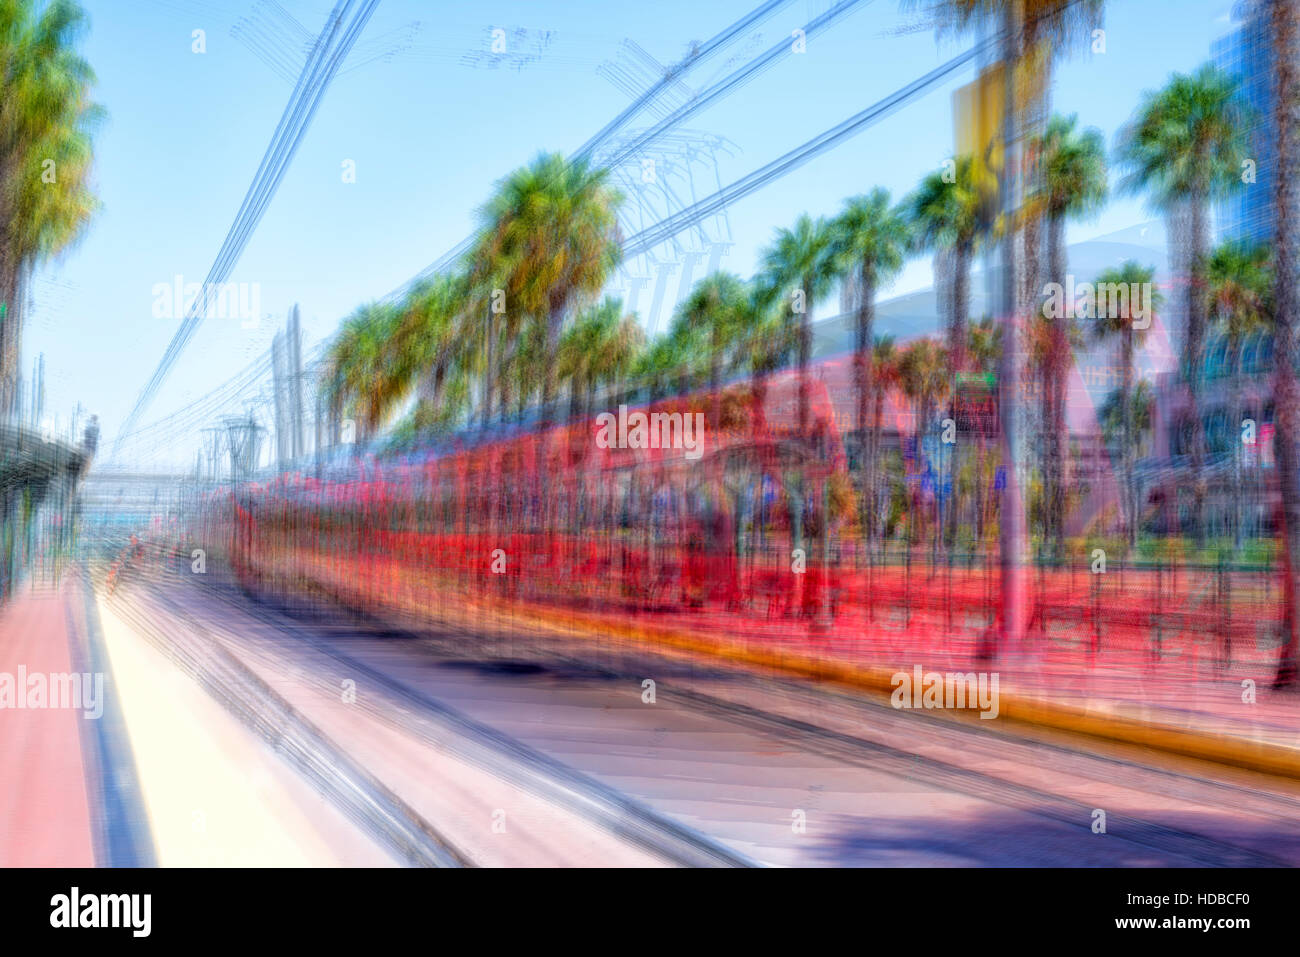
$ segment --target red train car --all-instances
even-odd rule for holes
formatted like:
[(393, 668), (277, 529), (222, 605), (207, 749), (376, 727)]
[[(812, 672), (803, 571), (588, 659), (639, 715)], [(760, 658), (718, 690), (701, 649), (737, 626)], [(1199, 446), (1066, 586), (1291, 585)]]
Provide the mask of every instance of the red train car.
[[(672, 611), (738, 607), (758, 600), (787, 612), (814, 611), (814, 599), (831, 579), (828, 545), (846, 515), (825, 513), (843, 499), (847, 463), (826, 384), (814, 377), (809, 385), (810, 440), (796, 436), (798, 378), (787, 372), (760, 384), (664, 399), (647, 405), (600, 410), (587, 418), (418, 455), (360, 463), (346, 479), (318, 480), (294, 475), (220, 491), (204, 508), (205, 536), (222, 542), (238, 575), (250, 586), (286, 590), (317, 589), (370, 609), (415, 612), (499, 596), (570, 606)], [(799, 492), (796, 515), (786, 504), (788, 488)]]

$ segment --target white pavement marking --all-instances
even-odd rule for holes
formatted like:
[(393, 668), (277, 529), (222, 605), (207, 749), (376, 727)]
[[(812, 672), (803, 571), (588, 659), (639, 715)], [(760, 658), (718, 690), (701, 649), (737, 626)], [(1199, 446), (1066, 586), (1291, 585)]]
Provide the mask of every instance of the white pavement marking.
[(113, 613), (103, 601), (97, 600), (103, 635), (139, 775), (160, 866), (213, 867), (277, 866), (394, 866), (399, 863), (290, 769), (271, 749)]

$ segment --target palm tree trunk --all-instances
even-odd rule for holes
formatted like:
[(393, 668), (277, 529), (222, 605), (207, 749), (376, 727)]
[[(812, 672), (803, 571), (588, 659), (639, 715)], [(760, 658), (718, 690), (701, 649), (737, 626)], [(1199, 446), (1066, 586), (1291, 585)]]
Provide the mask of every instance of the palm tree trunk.
[(811, 283), (806, 281), (802, 284), (805, 291), (804, 311), (798, 317), (799, 324), (797, 349), (798, 397), (798, 439), (800, 443), (807, 443), (809, 439), (808, 425), (810, 397), (807, 373), (811, 349), (811, 317), (812, 307), (811, 296), (806, 293), (811, 289)]
[(1208, 198), (1202, 196), (1192, 199), (1190, 213), (1190, 280), (1187, 303), (1187, 332), (1184, 352), (1192, 418), (1191, 479), (1193, 494), (1191, 532), (1198, 547), (1204, 543), (1204, 506), (1205, 494), (1204, 471), (1206, 444), (1201, 405), (1201, 381), (1204, 363), (1204, 345), (1207, 307), (1204, 294), (1208, 236), (1207, 210)]
[(498, 380), (499, 401), (503, 422), (507, 419), (512, 409), (513, 387), (513, 367), (518, 347), (508, 338), (503, 345), (500, 357), (496, 363), (497, 369), (496, 376)]
[(552, 421), (552, 404), (556, 394), (557, 378), (556, 359), (562, 324), (563, 314), (560, 309), (551, 309), (547, 319), (545, 354), (543, 358), (545, 365), (543, 376), (542, 397), (542, 414), (541, 418), (543, 427), (548, 427)]
[(419, 388), (418, 395), (419, 404), (424, 406), (427, 419), (426, 425), (436, 419), (441, 407), (445, 388), (446, 366), (445, 362), (438, 362), (429, 373), (422, 378)]
[[(876, 465), (879, 460), (879, 451), (883, 422), (883, 410), (884, 388), (878, 383), (875, 387), (875, 396), (870, 455), (872, 468), (868, 476), (870, 492), (870, 499), (868, 504), (869, 524), (874, 527), (879, 510), (879, 498), (877, 494), (877, 484), (879, 477), (876, 473)], [(882, 540), (884, 530), (882, 526)]]
[(1243, 487), (1241, 434), (1239, 430), (1242, 419), (1243, 404), (1241, 400), (1242, 348), (1237, 336), (1230, 334), (1229, 343), (1231, 354), (1230, 368), (1232, 372), (1231, 399), (1233, 413), (1230, 422), (1234, 494), (1232, 495), (1233, 523), (1234, 559), (1239, 556), (1243, 541), (1244, 507), (1245, 491)]
[(494, 345), (495, 331), (493, 327), (491, 308), (488, 304), (485, 322), (486, 338), (486, 356), (484, 382), (483, 413), (483, 427), (486, 429), (490, 422), (492, 413), (492, 397), (495, 384)]
[(1051, 431), (1053, 435), (1052, 449), (1053, 453), (1053, 484), (1051, 504), (1051, 516), (1054, 560), (1060, 561), (1064, 555), (1064, 524), (1066, 511), (1064, 470), (1069, 446), (1066, 413), (1066, 375), (1065, 366), (1069, 352), (1068, 342), (1064, 347), (1063, 354), (1058, 354), (1054, 363)]
[(970, 273), (973, 250), (963, 245), (956, 250), (954, 259), (949, 336), (949, 345), (954, 373), (965, 372), (965, 361), (970, 294)]
[(16, 411), (18, 370), (20, 357), (24, 295), (21, 266), (9, 258), (0, 246), (0, 306), (3, 310), (0, 320), (0, 418), (11, 415)]
[[(1064, 432), (1065, 377), (1069, 348), (1067, 325), (1070, 320), (1068, 315), (1049, 320), (1047, 358), (1045, 365), (1043, 405), (1044, 409), (1045, 501), (1046, 531), (1051, 539), (1053, 560), (1060, 560), (1064, 553), (1064, 446), (1068, 439)], [(1063, 216), (1055, 214), (1048, 216), (1048, 273), (1053, 281), (1066, 286), (1066, 259)]]
[(1130, 551), (1135, 548), (1140, 511), (1134, 477), (1134, 461), (1136, 438), (1134, 434), (1132, 385), (1134, 342), (1131, 323), (1127, 323), (1121, 333), (1121, 377), (1120, 394), (1122, 421), (1122, 444), (1121, 455), (1123, 466), (1123, 488), (1126, 535)]
[(710, 425), (712, 432), (715, 437), (719, 435), (721, 424), (721, 403), (720, 384), (721, 344), (716, 333), (711, 338), (709, 364), (709, 381), (708, 386), (711, 403), (710, 414)]
[(870, 509), (868, 489), (874, 469), (874, 448), (869, 448), (867, 442), (869, 406), (872, 373), (871, 366), (871, 348), (874, 305), (874, 287), (868, 280), (864, 269), (859, 286), (859, 301), (857, 305), (854, 369), (857, 403), (856, 427), (862, 455), (859, 477), (861, 514), (860, 519), (862, 538), (865, 547), (871, 536), (871, 523), (874, 517)]
[(1275, 218), (1274, 261), (1276, 315), (1275, 320), (1275, 446), (1280, 492), (1284, 558), (1284, 641), (1274, 685), (1288, 686), (1296, 682), (1296, 661), (1300, 640), (1300, 611), (1297, 607), (1300, 567), (1300, 475), (1298, 469), (1296, 438), (1300, 423), (1300, 394), (1296, 380), (1296, 325), (1300, 318), (1300, 309), (1295, 282), (1297, 268), (1296, 231), (1297, 191), (1295, 184), (1300, 173), (1300, 124), (1297, 117), (1297, 12), (1290, 0), (1271, 0), (1270, 13), (1274, 51), (1274, 132), (1276, 139), (1273, 211)]
[(797, 350), (797, 387), (798, 391), (797, 412), (797, 440), (795, 444), (798, 454), (792, 486), (788, 491), (790, 501), (791, 549), (803, 549), (806, 557), (807, 551), (804, 539), (803, 519), (804, 497), (804, 469), (803, 457), (811, 449), (808, 425), (809, 413), (809, 386), (807, 372), (811, 348), (811, 318), (812, 304), (810, 292), (813, 283), (805, 280), (802, 284), (805, 295), (804, 310), (799, 316), (799, 324)]
[(551, 533), (552, 497), (553, 484), (550, 464), (553, 417), (553, 402), (556, 394), (557, 378), (557, 357), (563, 314), (561, 310), (553, 307), (548, 314), (547, 321), (545, 350), (542, 359), (544, 363), (540, 425), (537, 434), (536, 451), (539, 468), (541, 513), (540, 524), (549, 546)]
[[(720, 387), (722, 344), (718, 328), (715, 323), (710, 343), (709, 369), (710, 421), (715, 451), (721, 449), (722, 397)], [(738, 533), (727, 537), (730, 541), (718, 540), (711, 543), (719, 554), (731, 547), (731, 561), (723, 564), (730, 570), (730, 579), (727, 583), (727, 601), (732, 602), (739, 593), (739, 577), (740, 557), (739, 538)], [(733, 505), (725, 490), (725, 462), (723, 454), (714, 454), (710, 471), (716, 508), (721, 512)], [(738, 530), (740, 517), (737, 496), (733, 510), (734, 526)]]
[[(970, 272), (973, 250), (963, 245), (957, 251), (954, 269), (949, 351), (951, 364), (952, 386), (950, 391), (955, 418), (961, 377), (966, 370), (967, 332), (970, 291)], [(957, 476), (960, 471), (964, 443), (959, 436), (951, 451), (951, 492), (945, 500), (947, 511), (947, 535), (949, 542), (955, 544), (957, 527), (957, 511), (956, 504)]]

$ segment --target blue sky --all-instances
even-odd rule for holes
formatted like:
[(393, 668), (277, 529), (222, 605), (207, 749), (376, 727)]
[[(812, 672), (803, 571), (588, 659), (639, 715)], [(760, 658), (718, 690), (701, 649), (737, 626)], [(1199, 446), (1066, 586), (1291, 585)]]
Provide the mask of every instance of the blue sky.
[[(670, 63), (756, 5), (757, 0), (622, 2), (450, 2), (383, 0), (353, 55), (329, 91), (273, 201), (230, 279), (260, 285), (263, 321), (252, 329), (233, 319), (206, 320), (143, 417), (146, 424), (212, 389), (265, 352), (291, 305), (300, 302), (307, 349), (331, 333), (349, 310), (402, 284), (465, 237), (496, 180), (543, 149), (571, 152), (628, 104), (631, 96), (608, 79), (609, 64), (628, 66), (627, 38), (660, 63)], [(109, 115), (97, 138), (95, 182), (104, 207), (77, 247), (39, 272), (24, 347), (24, 368), (45, 353), (47, 419), (66, 429), (76, 403), (97, 414), (110, 442), (180, 322), (153, 317), (154, 284), (203, 280), (225, 236), (290, 94), (291, 84), (231, 30), (254, 31), (282, 62), (302, 63), (296, 30), (264, 0), (83, 0), (92, 24), (82, 48), (99, 76), (95, 94)], [(690, 168), (701, 196), (778, 156), (953, 56), (970, 41), (938, 43), (889, 0), (873, 0), (775, 67), (688, 122), (692, 141), (726, 147), (700, 153)], [(732, 239), (721, 266), (747, 277), (775, 228), (804, 213), (833, 214), (848, 196), (880, 184), (899, 197), (952, 152), (951, 91), (973, 77), (969, 70), (868, 131), (742, 200), (726, 211)], [(1211, 41), (1229, 29), (1227, 0), (1114, 0), (1106, 11), (1106, 53), (1079, 50), (1058, 66), (1053, 106), (1103, 130), (1109, 142), (1147, 89), (1208, 59)], [(833, 5), (829, 0), (794, 0), (732, 49), (734, 55), (766, 48)], [(1140, 199), (1115, 199), (1095, 221), (1071, 226), (1072, 243), (1151, 220)], [(333, 0), (280, 0), (280, 7), (314, 36), (322, 27)], [(487, 67), (492, 28), (506, 29), (508, 50), (536, 54), (518, 67)], [(929, 261), (911, 263), (887, 296), (929, 285)], [(156, 459), (191, 464), (198, 433), (154, 450)], [(726, 72), (729, 53), (686, 76), (694, 90)], [(205, 29), (207, 53), (192, 53), (192, 30)], [(343, 183), (343, 161), (356, 163), (356, 183)], [(651, 323), (648, 290), (639, 305)], [(685, 190), (685, 172), (667, 172)]]

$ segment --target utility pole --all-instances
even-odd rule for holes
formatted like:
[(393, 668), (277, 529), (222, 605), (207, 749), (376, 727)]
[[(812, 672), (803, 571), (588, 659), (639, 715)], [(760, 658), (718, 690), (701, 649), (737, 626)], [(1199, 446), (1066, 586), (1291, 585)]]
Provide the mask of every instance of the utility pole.
[(290, 447), (287, 425), (286, 392), (285, 351), (282, 332), (276, 331), (272, 341), (272, 363), (274, 422), (277, 465), (283, 467), (289, 457)]
[(207, 480), (214, 484), (220, 482), (219, 465), (221, 440), (225, 430), (219, 427), (212, 427), (202, 430), (211, 435), (211, 441), (207, 453), (208, 466), (207, 471)]
[(322, 473), (324, 440), (325, 416), (325, 403), (323, 390), (318, 387), (316, 391), (315, 428), (314, 432), (315, 444), (314, 452), (316, 477), (320, 478)]
[(258, 437), (262, 430), (251, 411), (245, 415), (228, 417), (225, 422), (229, 443), (232, 485), (248, 480), (257, 465)]
[(295, 303), (290, 313), (288, 323), (286, 361), (287, 359), (288, 413), (291, 440), (290, 447), (291, 458), (296, 462), (305, 452), (303, 384), (301, 345), (301, 334), (299, 306)]
[[(1000, 560), (1001, 650), (1019, 650), (1024, 633), (1026, 613), (1025, 574), (1026, 523), (1021, 479), (1020, 364), (1019, 307), (1016, 265), (1021, 231), (1007, 228), (1001, 244), (1001, 269), (998, 286), (997, 314), (1002, 333), (1002, 353), (999, 371), (999, 406), (1001, 458), (1003, 473), (999, 514)], [(999, 194), (1004, 214), (1010, 222), (1019, 212), (1022, 188), (1015, 74), (1020, 59), (1025, 0), (1010, 0), (1005, 4), (1002, 43), (1003, 114), (1002, 121), (1003, 154), (999, 178)], [(991, 657), (998, 649), (981, 647), (981, 657)]]

